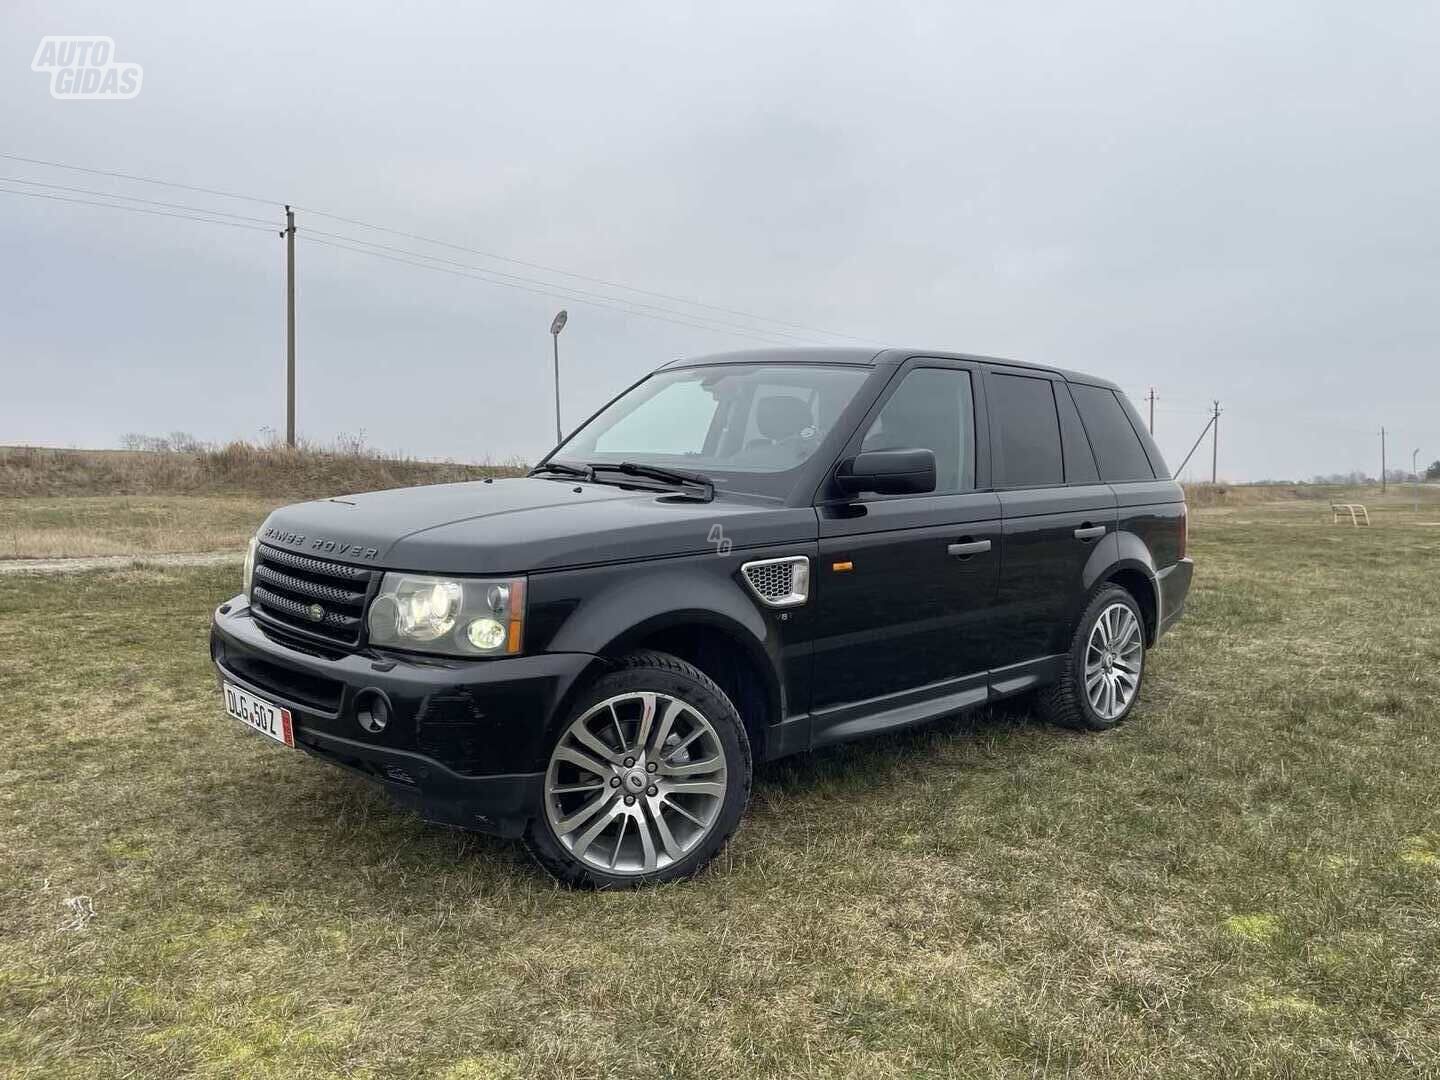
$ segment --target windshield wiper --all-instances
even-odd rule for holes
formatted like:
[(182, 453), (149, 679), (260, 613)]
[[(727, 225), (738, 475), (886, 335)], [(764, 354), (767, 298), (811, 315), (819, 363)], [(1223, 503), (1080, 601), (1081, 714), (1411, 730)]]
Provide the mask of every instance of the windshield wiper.
[(533, 476), (544, 473), (552, 473), (581, 478), (588, 481), (594, 482), (594, 469), (590, 466), (578, 467), (559, 462), (546, 462), (532, 469), (528, 475)]
[(587, 464), (592, 476), (600, 470), (615, 471), (626, 475), (656, 480), (665, 483), (702, 489), (704, 501), (714, 500), (715, 486), (712, 480), (701, 474), (669, 469), (657, 466), (631, 462), (611, 463), (596, 462)]

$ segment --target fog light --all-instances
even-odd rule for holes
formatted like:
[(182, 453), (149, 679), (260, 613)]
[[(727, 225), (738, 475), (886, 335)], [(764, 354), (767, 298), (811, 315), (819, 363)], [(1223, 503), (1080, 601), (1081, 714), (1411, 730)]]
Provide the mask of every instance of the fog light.
[(389, 715), (389, 707), (384, 697), (377, 693), (363, 694), (357, 702), (356, 715), (357, 721), (364, 731), (371, 734), (376, 734), (384, 730), (388, 723)]
[(488, 651), (497, 649), (504, 644), (506, 637), (506, 630), (504, 625), (495, 619), (482, 617), (470, 622), (466, 631), (468, 640), (476, 649)]

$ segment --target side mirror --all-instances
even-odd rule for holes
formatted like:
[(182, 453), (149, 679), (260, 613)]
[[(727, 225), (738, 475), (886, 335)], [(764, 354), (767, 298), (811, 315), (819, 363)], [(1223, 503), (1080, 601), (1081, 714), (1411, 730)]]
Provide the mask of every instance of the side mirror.
[(926, 449), (893, 449), (864, 452), (840, 464), (835, 475), (835, 481), (842, 491), (851, 494), (870, 492), (882, 494), (920, 494), (934, 491), (937, 483), (936, 459), (933, 451)]

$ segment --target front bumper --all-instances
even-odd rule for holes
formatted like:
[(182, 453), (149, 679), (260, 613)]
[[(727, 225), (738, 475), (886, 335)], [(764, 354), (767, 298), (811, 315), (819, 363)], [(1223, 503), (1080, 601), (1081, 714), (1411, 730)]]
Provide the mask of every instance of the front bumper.
[[(381, 783), (395, 798), (434, 822), (511, 836), (519, 835), (540, 807), (547, 732), (567, 693), (597, 658), (583, 653), (552, 653), (492, 660), (452, 660), (367, 651), (329, 654), (269, 633), (254, 620), (243, 596), (218, 607), (211, 628), (211, 655), (220, 678), (291, 710), (296, 745), (312, 755)], [(358, 703), (383, 697), (390, 717), (383, 731), (367, 733), (356, 718)]]

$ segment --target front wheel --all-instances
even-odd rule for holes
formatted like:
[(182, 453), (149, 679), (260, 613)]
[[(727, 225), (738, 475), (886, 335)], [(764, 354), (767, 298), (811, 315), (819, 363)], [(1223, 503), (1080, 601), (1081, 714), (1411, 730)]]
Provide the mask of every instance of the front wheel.
[(666, 653), (642, 653), (629, 656), (582, 694), (555, 738), (544, 776), (543, 807), (526, 831), (526, 845), (542, 867), (566, 884), (603, 888), (625, 887), (693, 876), (715, 856), (735, 829), (748, 799), (751, 782), (751, 751), (740, 716), (722, 690), (698, 669)]
[(1145, 650), (1143, 615), (1133, 596), (1123, 587), (1109, 584), (1093, 596), (1079, 622), (1058, 682), (1041, 693), (1042, 712), (1059, 725), (1092, 730), (1108, 730), (1127, 717), (1137, 702), (1144, 670)]

